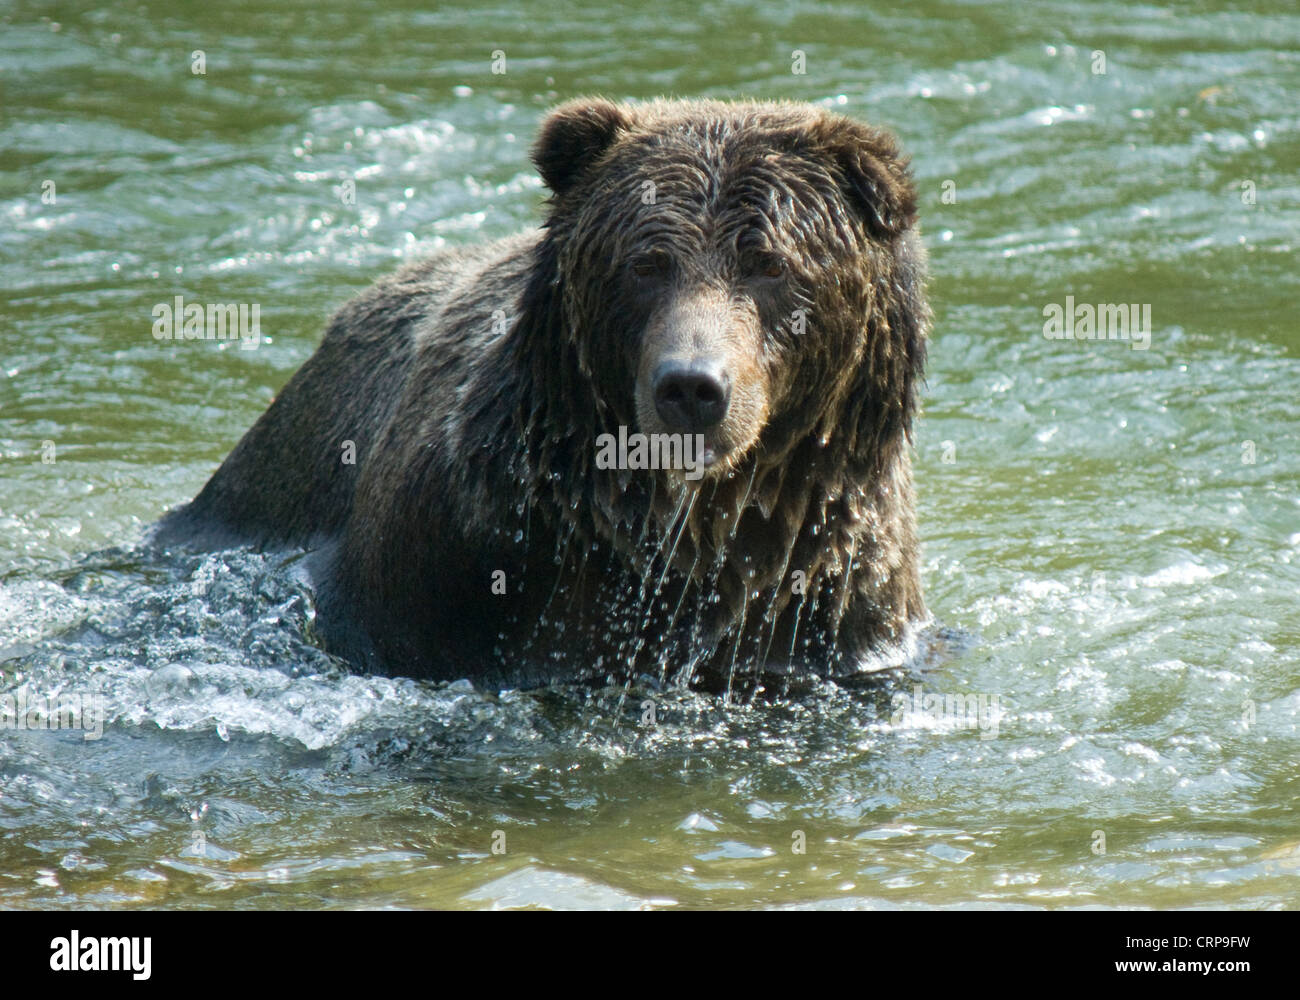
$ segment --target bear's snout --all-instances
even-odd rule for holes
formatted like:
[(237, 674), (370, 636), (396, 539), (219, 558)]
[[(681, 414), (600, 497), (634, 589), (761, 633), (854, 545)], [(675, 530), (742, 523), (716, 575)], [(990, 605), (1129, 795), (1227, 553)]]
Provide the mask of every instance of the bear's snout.
[(656, 368), (652, 377), (652, 393), (656, 411), (670, 430), (690, 433), (702, 433), (715, 427), (725, 419), (730, 399), (731, 379), (720, 360), (708, 357), (688, 359), (673, 358), (663, 361)]
[(699, 286), (672, 294), (649, 323), (641, 344), (635, 384), (637, 420), (641, 433), (698, 436), (704, 449), (704, 466), (712, 472), (727, 472), (759, 437), (767, 416), (767, 380), (760, 361), (762, 329), (755, 315), (721, 287)]

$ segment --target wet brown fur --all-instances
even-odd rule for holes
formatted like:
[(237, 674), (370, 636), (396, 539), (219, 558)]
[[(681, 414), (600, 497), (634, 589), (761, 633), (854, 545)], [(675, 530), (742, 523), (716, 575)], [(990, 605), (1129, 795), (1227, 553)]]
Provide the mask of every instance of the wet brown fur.
[[(929, 322), (914, 187), (890, 135), (807, 104), (663, 102), (632, 106), (582, 99), (549, 114), (534, 147), (534, 161), (552, 193), (545, 229), (486, 246), (437, 255), (381, 281), (336, 314), (321, 345), (192, 503), (168, 516), (158, 531), (162, 543), (311, 547), (322, 637), (328, 646), (368, 670), (511, 685), (604, 673), (650, 672), (722, 688), (761, 674), (847, 673), (926, 614), (921, 593), (909, 449)], [(697, 485), (677, 473), (597, 469), (597, 436), (655, 424), (645, 393), (646, 359), (679, 347), (691, 331), (731, 360), (735, 386), (719, 464)], [(649, 254), (668, 261), (649, 287), (628, 266)], [(786, 263), (784, 277), (768, 281), (761, 271), (774, 257)], [(356, 465), (339, 461), (345, 439), (356, 445)], [(506, 595), (493, 594), (494, 570), (505, 573)], [(790, 322), (797, 309), (807, 318), (803, 333)]]

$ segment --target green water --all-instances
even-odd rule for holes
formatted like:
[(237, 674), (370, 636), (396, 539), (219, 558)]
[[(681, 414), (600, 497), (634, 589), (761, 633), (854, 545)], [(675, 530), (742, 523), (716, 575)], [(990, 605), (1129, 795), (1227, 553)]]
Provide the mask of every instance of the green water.
[[(1300, 345), (1296, 243), (1300, 225), (1300, 21), (1293, 4), (915, 3), (869, 12), (858, 4), (666, 2), (580, 14), (537, 5), (291, 2), (0, 4), (0, 696), (93, 695), (109, 716), (104, 735), (0, 729), (0, 906), (1023, 906), (1292, 907), (1300, 898)], [(972, 639), (905, 679), (897, 691), (971, 696), (1001, 711), (984, 731), (964, 717), (900, 712), (890, 695), (833, 691), (789, 704), (740, 706), (680, 693), (657, 695), (657, 725), (642, 726), (642, 692), (493, 693), (343, 675), (309, 642), (308, 603), (274, 562), (236, 554), (159, 565), (131, 549), (148, 523), (193, 494), (313, 347), (331, 310), (403, 259), (535, 225), (543, 194), (525, 156), (539, 117), (555, 101), (582, 94), (781, 97), (815, 101), (895, 129), (915, 160), (937, 317), (916, 456), (927, 597), (937, 619)], [(259, 303), (264, 340), (258, 348), (152, 339), (152, 308), (182, 294), (188, 301)], [(1151, 306), (1150, 346), (1045, 339), (1044, 308), (1073, 300)]]

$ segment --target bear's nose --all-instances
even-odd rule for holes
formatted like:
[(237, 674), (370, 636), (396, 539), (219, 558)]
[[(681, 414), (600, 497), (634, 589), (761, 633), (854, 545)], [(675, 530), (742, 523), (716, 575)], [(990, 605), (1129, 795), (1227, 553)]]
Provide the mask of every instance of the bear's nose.
[(705, 431), (721, 422), (727, 412), (730, 388), (729, 381), (720, 363), (707, 359), (697, 359), (690, 361), (673, 360), (661, 363), (655, 372), (652, 387), (654, 402), (659, 415), (671, 429), (694, 433)]

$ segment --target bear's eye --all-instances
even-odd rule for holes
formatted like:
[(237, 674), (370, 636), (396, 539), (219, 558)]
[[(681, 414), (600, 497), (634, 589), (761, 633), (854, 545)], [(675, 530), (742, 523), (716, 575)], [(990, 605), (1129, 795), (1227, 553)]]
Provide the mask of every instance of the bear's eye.
[(671, 264), (669, 256), (662, 251), (654, 251), (633, 258), (630, 263), (630, 268), (633, 274), (639, 278), (651, 278), (663, 276), (669, 271)]
[(785, 258), (777, 254), (766, 253), (754, 255), (747, 263), (746, 270), (750, 276), (767, 279), (777, 279), (786, 275), (788, 268)]

